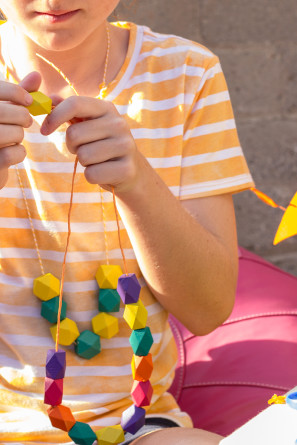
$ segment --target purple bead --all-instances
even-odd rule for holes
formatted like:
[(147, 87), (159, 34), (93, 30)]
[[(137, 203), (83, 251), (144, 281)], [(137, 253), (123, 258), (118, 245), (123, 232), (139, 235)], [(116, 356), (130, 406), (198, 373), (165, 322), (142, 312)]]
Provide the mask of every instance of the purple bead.
[(121, 298), (124, 304), (132, 304), (137, 302), (139, 298), (141, 287), (139, 283), (135, 274), (129, 274), (127, 275), (121, 275), (118, 280), (117, 289), (117, 291)]
[(144, 426), (145, 422), (145, 409), (132, 405), (126, 410), (122, 413), (121, 424), (122, 427), (125, 432), (129, 432), (131, 434), (135, 434), (140, 428)]
[(65, 351), (61, 350), (55, 351), (55, 349), (51, 349), (47, 351), (46, 368), (46, 376), (54, 380), (63, 379), (65, 375), (66, 365), (66, 355)]

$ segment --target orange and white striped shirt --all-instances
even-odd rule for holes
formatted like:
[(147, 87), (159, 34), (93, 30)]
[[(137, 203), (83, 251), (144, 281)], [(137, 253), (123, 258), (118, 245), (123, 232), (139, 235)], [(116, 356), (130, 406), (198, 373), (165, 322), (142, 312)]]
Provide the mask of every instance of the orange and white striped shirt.
[[(116, 23), (130, 29), (130, 40), (126, 60), (115, 80), (107, 86), (106, 100), (112, 101), (128, 123), (138, 148), (164, 181), (176, 198), (181, 200), (218, 194), (236, 192), (254, 186), (240, 146), (228, 91), (218, 58), (203, 46), (173, 35), (158, 34), (145, 27), (129, 23)], [(50, 324), (40, 316), (41, 303), (32, 293), (33, 280), (42, 274), (24, 201), (15, 168), (11, 168), (7, 185), (0, 192), (0, 443), (58, 443), (71, 442), (66, 433), (51, 427), (43, 400), (46, 350), (55, 346), (49, 330)], [(65, 142), (65, 124), (53, 134), (44, 137), (39, 131), (43, 116), (39, 116), (25, 133), (26, 160), (18, 166), (30, 210), (44, 269), (60, 279), (67, 232), (67, 221), (74, 157), (67, 149)], [(64, 299), (68, 305), (67, 316), (76, 321), (80, 331), (91, 328), (91, 318), (98, 313), (97, 303), (98, 291), (95, 275), (100, 264), (105, 264), (108, 258), (111, 264), (122, 264), (111, 192), (99, 192), (98, 186), (87, 183), (82, 168), (79, 164), (75, 185), (71, 227), (72, 231), (66, 269)], [(123, 307), (117, 315), (119, 319), (119, 333), (114, 338), (102, 341), (102, 352), (89, 361), (81, 358), (67, 347), (67, 364), (63, 403), (70, 407), (76, 419), (88, 422), (93, 429), (120, 423), (121, 412), (132, 404), (130, 394), (132, 382), (130, 362), (132, 354), (129, 338), (131, 331), (122, 317)], [(167, 320), (168, 315), (151, 293), (141, 275), (133, 249), (124, 227), (120, 228), (129, 272), (135, 272), (142, 285), (141, 298), (148, 311), (148, 322), (155, 340), (152, 349), (154, 370), (151, 381), (154, 388), (154, 396), (147, 415), (157, 414), (174, 420), (184, 427), (192, 425), (188, 415), (180, 411), (174, 399), (167, 391), (172, 381), (177, 357), (176, 348)], [(0, 36), (9, 30), (9, 23), (0, 28)]]

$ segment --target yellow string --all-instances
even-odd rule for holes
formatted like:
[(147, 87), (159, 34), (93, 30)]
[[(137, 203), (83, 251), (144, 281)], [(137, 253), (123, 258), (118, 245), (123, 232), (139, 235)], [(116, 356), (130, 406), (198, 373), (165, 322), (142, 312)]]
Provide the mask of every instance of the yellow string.
[(118, 236), (119, 243), (121, 251), (124, 264), (125, 272), (126, 276), (128, 275), (128, 271), (125, 257), (124, 252), (121, 241), (120, 232), (120, 228), (118, 214), (115, 197), (114, 187), (112, 187), (113, 199), (114, 209), (116, 217), (117, 226)]
[(103, 197), (103, 192), (101, 187), (99, 186), (100, 193), (101, 199), (102, 217), (103, 224), (104, 228), (104, 238), (105, 250), (106, 262), (108, 266), (109, 264), (109, 258), (108, 249), (107, 230), (105, 218), (105, 209)]

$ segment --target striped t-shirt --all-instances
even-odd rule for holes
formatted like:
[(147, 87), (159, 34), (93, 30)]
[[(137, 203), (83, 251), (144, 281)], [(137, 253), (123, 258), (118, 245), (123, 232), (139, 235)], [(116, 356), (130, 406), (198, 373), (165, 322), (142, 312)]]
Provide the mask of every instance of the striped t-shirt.
[[(129, 23), (118, 23), (113, 25), (130, 28), (130, 39), (126, 60), (115, 80), (108, 85), (105, 99), (113, 102), (130, 127), (138, 148), (167, 185), (176, 198), (181, 200), (244, 190), (253, 185), (239, 142), (228, 91), (218, 58), (203, 46), (173, 35), (156, 34), (147, 28)], [(40, 316), (41, 302), (32, 293), (33, 281), (41, 272), (25, 205), (15, 168), (10, 168), (8, 184), (0, 191), (0, 437), (0, 443), (56, 443), (71, 442), (66, 433), (51, 427), (43, 400), (46, 350), (55, 346), (49, 330), (51, 324)], [(64, 299), (68, 305), (67, 316), (77, 322), (80, 332), (91, 327), (91, 318), (98, 313), (98, 287), (95, 276), (98, 266), (107, 262), (123, 265), (118, 241), (116, 223), (111, 192), (100, 192), (98, 186), (89, 184), (85, 179), (82, 166), (79, 166), (75, 181), (70, 244), (67, 260), (64, 290)], [(39, 116), (25, 133), (24, 144), (27, 150), (27, 158), (18, 167), (28, 202), (45, 272), (60, 278), (67, 233), (67, 220), (74, 156), (68, 152), (65, 142), (66, 126), (62, 126), (53, 134), (44, 137), (39, 131), (43, 116)], [(131, 330), (122, 318), (123, 307), (116, 315), (119, 319), (119, 333), (111, 339), (102, 341), (102, 352), (88, 361), (74, 354), (72, 347), (67, 348), (67, 364), (63, 404), (70, 407), (76, 419), (89, 423), (94, 430), (101, 427), (120, 423), (121, 412), (132, 404), (130, 393), (132, 382), (130, 363), (133, 353), (129, 341)], [(191, 426), (189, 416), (180, 411), (174, 399), (167, 391), (172, 381), (177, 358), (176, 348), (167, 320), (168, 315), (149, 290), (142, 276), (125, 228), (121, 225), (121, 236), (129, 272), (135, 272), (143, 287), (140, 296), (148, 311), (148, 325), (153, 333), (154, 344), (151, 350), (154, 361), (154, 369), (151, 381), (155, 390), (148, 415), (157, 413), (177, 421), (181, 426)], [(0, 34), (8, 31), (8, 24), (1, 27)]]

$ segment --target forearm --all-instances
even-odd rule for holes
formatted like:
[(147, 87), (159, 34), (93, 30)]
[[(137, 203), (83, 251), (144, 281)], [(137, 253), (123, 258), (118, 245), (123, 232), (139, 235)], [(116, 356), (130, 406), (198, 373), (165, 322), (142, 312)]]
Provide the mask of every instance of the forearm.
[(160, 303), (183, 323), (195, 334), (202, 335), (211, 331), (223, 322), (228, 316), (233, 306), (237, 275), (237, 262), (234, 252), (234, 248), (227, 248), (221, 240), (209, 231), (186, 211), (143, 157), (139, 155), (140, 174), (137, 186), (127, 192), (117, 193), (118, 208), (136, 254), (137, 259), (145, 280)]

